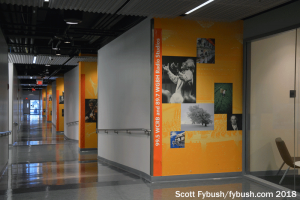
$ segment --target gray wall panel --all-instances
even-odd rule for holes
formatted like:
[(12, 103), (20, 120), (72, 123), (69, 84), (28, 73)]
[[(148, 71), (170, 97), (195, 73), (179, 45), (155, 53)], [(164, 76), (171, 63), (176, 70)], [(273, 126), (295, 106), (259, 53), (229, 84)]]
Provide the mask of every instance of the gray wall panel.
[[(98, 129), (122, 129), (143, 128), (150, 129), (150, 116), (151, 80), (151, 66), (150, 62), (151, 52), (151, 20), (147, 19), (142, 22), (113, 41), (99, 50), (98, 57)], [(102, 157), (106, 159), (138, 170), (150, 175), (150, 137), (141, 133), (128, 135), (130, 134), (121, 133), (117, 134), (113, 133), (108, 134), (102, 133), (98, 133), (98, 156)]]
[(300, 5), (300, 1), (296, 1), (292, 3), (287, 5), (270, 11), (248, 19), (244, 21), (244, 39), (247, 39), (263, 35), (272, 32), (277, 32), (284, 29), (291, 28), (300, 27), (300, 11), (299, 13)]
[(71, 139), (78, 140), (79, 138), (79, 124), (69, 125), (69, 127), (66, 123), (77, 121), (79, 121), (79, 68), (78, 66), (73, 69), (64, 75), (64, 98), (65, 96), (64, 103), (64, 133), (67, 137)]

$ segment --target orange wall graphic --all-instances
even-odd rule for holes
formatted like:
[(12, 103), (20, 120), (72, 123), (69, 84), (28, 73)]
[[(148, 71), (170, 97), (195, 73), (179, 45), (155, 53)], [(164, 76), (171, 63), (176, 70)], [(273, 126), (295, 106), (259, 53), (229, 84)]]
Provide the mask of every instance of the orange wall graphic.
[(46, 102), (47, 98), (46, 89), (42, 89), (42, 114), (43, 116), (46, 115)]
[[(197, 38), (215, 38), (215, 64), (200, 63), (196, 63), (196, 103), (214, 103), (214, 83), (232, 83), (232, 113), (237, 114), (242, 114), (242, 81), (243, 73), (243, 46), (242, 42), (243, 28), (243, 21), (229, 22), (222, 22), (200, 21), (183, 20), (180, 18), (173, 19), (154, 19), (154, 26), (155, 30), (162, 29), (162, 56), (197, 57)], [(214, 173), (237, 172), (242, 172), (242, 131), (227, 131), (227, 114), (214, 114), (214, 130), (198, 131), (185, 131), (185, 148), (171, 148), (170, 135), (170, 131), (181, 131), (181, 104), (175, 103), (162, 103), (162, 154), (158, 154), (154, 155), (154, 176), (160, 176), (155, 170), (156, 166), (156, 156), (161, 156), (161, 175), (163, 176)], [(154, 47), (154, 60), (156, 50)], [(154, 137), (154, 149), (156, 148)]]
[[(80, 82), (79, 86), (80, 90), (79, 95), (80, 102), (79, 103), (80, 107), (79, 126), (80, 133), (79, 134), (79, 146), (81, 149), (86, 148), (97, 148), (97, 141), (96, 124), (98, 92), (98, 85), (97, 66), (97, 62), (79, 62), (79, 78)], [(95, 117), (89, 117), (93, 115)]]
[(161, 93), (162, 79), (162, 55), (161, 51), (162, 45), (162, 30), (160, 29), (155, 29), (154, 32), (154, 87), (154, 92), (153, 90), (154, 97), (153, 101), (155, 105), (154, 106), (154, 140), (154, 146), (153, 150), (154, 152), (153, 171), (153, 175), (156, 176), (161, 176), (162, 174), (162, 117), (161, 119), (162, 113), (162, 97)]
[[(62, 115), (63, 113), (64, 107), (64, 78), (57, 78), (56, 81), (56, 110), (57, 108), (56, 113), (56, 131), (64, 131), (64, 116)], [(63, 100), (62, 102), (59, 101)]]
[(52, 85), (47, 85), (47, 100), (46, 98), (47, 102), (47, 121), (52, 121), (52, 103), (53, 99), (52, 92)]

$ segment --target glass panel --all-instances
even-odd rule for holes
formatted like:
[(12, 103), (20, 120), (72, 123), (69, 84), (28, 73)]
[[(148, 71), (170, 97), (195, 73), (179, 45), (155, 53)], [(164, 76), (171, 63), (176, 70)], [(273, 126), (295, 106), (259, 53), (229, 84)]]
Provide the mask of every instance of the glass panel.
[(37, 100), (30, 100), (30, 114), (39, 114), (39, 101)]
[(34, 109), (32, 110), (31, 108), (30, 113), (32, 115), (39, 115), (40, 114), (38, 109)]
[[(287, 148), (288, 152), (291, 156), (295, 155), (294, 147), (295, 125), (295, 99), (290, 97), (290, 90), (295, 90), (295, 56), (296, 30), (286, 32), (282, 33), (251, 42), (251, 56), (250, 109), (250, 173), (253, 175), (271, 182), (278, 184), (289, 166), (285, 164), (277, 176), (277, 173), (284, 162), (283, 159), (288, 159), (284, 147), (284, 143)], [(282, 186), (293, 189), (295, 184), (294, 178), (294, 168), (291, 167), (287, 174), (281, 183)]]

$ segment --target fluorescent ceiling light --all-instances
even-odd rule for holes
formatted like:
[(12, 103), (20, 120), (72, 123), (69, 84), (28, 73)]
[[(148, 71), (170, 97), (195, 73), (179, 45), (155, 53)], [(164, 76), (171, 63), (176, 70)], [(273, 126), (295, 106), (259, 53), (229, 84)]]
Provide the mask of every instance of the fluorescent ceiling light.
[(33, 61), (34, 65), (36, 62), (36, 56), (34, 56)]
[(70, 24), (71, 25), (80, 23), (78, 22), (72, 22), (68, 21), (67, 23), (66, 21), (66, 24)]
[(44, 0), (44, 2), (49, 2), (49, 0)]
[(208, 0), (208, 1), (200, 5), (189, 11), (185, 13), (187, 15), (202, 7), (214, 1), (215, 0)]

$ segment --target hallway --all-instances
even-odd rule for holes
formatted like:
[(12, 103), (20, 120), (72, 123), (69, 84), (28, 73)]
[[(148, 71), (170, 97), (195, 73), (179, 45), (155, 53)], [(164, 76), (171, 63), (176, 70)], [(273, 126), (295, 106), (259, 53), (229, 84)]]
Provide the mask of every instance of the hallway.
[[(248, 192), (246, 191), (259, 192), (276, 192), (261, 185), (252, 182), (240, 177), (238, 178), (219, 179), (218, 181), (212, 179), (206, 180), (201, 180), (174, 182), (149, 183), (139, 177), (101, 162), (97, 160), (97, 151), (93, 151), (79, 152), (78, 141), (64, 140), (64, 135), (52, 131), (52, 124), (46, 122), (45, 118), (37, 115), (25, 115), (19, 131), (18, 140), (14, 147), (10, 147), (10, 155), (8, 168), (0, 182), (0, 199), (20, 199), (24, 200), (31, 199), (68, 199), (72, 200), (81, 199), (126, 199), (131, 200), (135, 199), (139, 200), (162, 199), (176, 199), (175, 194), (176, 191), (186, 192), (193, 191), (225, 192), (230, 191)], [(228, 197), (224, 199), (233, 199)], [(273, 199), (271, 198), (262, 198), (265, 199)]]

